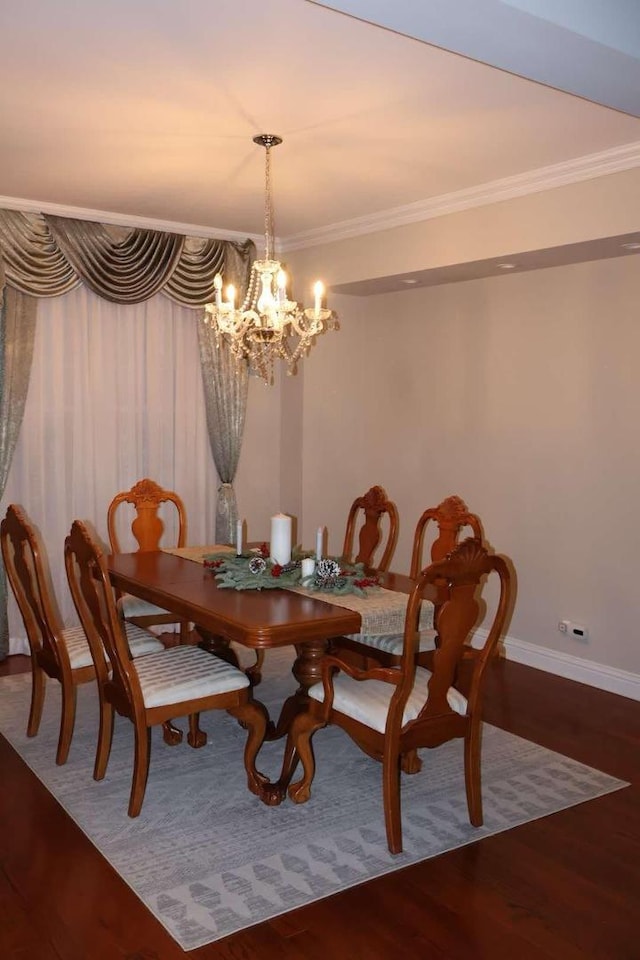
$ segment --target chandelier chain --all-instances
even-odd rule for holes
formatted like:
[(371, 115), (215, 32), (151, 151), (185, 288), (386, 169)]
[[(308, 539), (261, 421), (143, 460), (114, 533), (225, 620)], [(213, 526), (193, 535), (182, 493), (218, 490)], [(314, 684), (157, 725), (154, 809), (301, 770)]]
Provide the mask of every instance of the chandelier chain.
[(270, 155), (271, 147), (268, 143), (265, 147), (266, 152), (265, 167), (265, 259), (269, 261), (272, 257), (272, 246), (274, 234), (273, 225), (273, 205), (271, 193), (271, 159)]

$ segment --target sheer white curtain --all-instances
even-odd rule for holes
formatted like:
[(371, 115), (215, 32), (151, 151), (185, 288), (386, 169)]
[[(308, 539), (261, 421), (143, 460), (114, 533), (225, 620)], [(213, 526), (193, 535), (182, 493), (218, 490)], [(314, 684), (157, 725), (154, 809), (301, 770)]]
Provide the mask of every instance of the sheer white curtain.
[[(21, 503), (40, 529), (48, 551), (54, 585), (65, 622), (77, 622), (66, 582), (63, 557), (64, 540), (74, 518), (91, 520), (106, 541), (106, 510), (113, 495), (146, 476), (179, 493), (185, 503), (188, 520), (188, 544), (214, 543), (217, 479), (207, 433), (197, 336), (197, 311), (175, 304), (161, 294), (139, 305), (116, 305), (96, 296), (83, 286), (59, 298), (40, 299), (31, 376), (22, 429), (16, 447), (1, 507), (3, 516), (9, 502)], [(12, 596), (9, 605), (10, 652), (28, 652), (24, 628)], [(167, 536), (172, 533), (172, 517), (166, 512)]]

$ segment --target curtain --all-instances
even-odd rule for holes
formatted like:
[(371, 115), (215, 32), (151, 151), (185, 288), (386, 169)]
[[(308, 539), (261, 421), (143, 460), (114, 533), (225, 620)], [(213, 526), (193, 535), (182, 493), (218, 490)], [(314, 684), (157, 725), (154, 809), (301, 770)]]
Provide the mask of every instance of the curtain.
[[(7, 286), (11, 300), (22, 314), (36, 306), (31, 297), (63, 299), (85, 286), (104, 302), (119, 304), (153, 304), (154, 313), (166, 311), (171, 303), (200, 308), (214, 297), (214, 274), (221, 272), (236, 285), (243, 297), (255, 252), (255, 244), (187, 237), (158, 231), (126, 228), (67, 218), (0, 210), (0, 251), (5, 264)], [(114, 387), (101, 414), (99, 432), (109, 420), (108, 409), (115, 404), (114, 417), (126, 437), (135, 435), (144, 452), (141, 465), (128, 482), (120, 479), (108, 497), (149, 473), (164, 486), (175, 488), (184, 498), (183, 488), (167, 479), (168, 462), (161, 456), (162, 475), (145, 464), (166, 434), (166, 416), (159, 427), (146, 418), (141, 404), (166, 400), (162, 387), (152, 399), (144, 393), (156, 383), (158, 370), (171, 381), (174, 367), (174, 351), (155, 352), (150, 322), (144, 334), (118, 320), (113, 329), (80, 332), (80, 326), (67, 327), (64, 339), (52, 337), (46, 357), (58, 365), (52, 379), (45, 363), (37, 373), (50, 392), (42, 400), (42, 416), (35, 429), (41, 432), (47, 418), (56, 416), (56, 441), (67, 447), (66, 455), (75, 459), (71, 465), (60, 461), (59, 470), (77, 477), (84, 454), (89, 455), (80, 481), (103, 491), (102, 478), (130, 476), (118, 444), (101, 458), (102, 437), (86, 429), (68, 431), (70, 424), (83, 423), (93, 385), (85, 364), (64, 371), (59, 352), (64, 343), (68, 354), (86, 353), (85, 361), (95, 367), (94, 359), (109, 356), (117, 336), (127, 354), (131, 342), (133, 361), (122, 355), (112, 365)], [(205, 348), (200, 350), (201, 380), (205, 389), (209, 444), (220, 470), (220, 536), (226, 540), (237, 513), (233, 483), (242, 439), (247, 391), (245, 369), (237, 370)], [(5, 394), (5, 423), (18, 427), (0, 451), (0, 478), (9, 465), (24, 402), (11, 390)], [(195, 406), (181, 411), (182, 398), (171, 392), (175, 407), (165, 415), (184, 425), (185, 437), (191, 436)], [(16, 498), (27, 505), (40, 504), (50, 512), (52, 500), (27, 497), (27, 491), (38, 482), (25, 467), (25, 492), (16, 491)], [(6, 654), (6, 586), (0, 572), (0, 658)], [(46, 437), (30, 464), (50, 464), (47, 448), (55, 441)], [(58, 395), (72, 395), (84, 408), (58, 410)], [(193, 350), (198, 347), (194, 313), (188, 313)], [(185, 394), (203, 410), (202, 387), (196, 401), (191, 380)], [(122, 416), (122, 404), (130, 405), (136, 428)], [(89, 300), (93, 317), (105, 312)], [(101, 382), (102, 370), (94, 369), (95, 383)], [(93, 479), (91, 469), (101, 472), (98, 481)], [(219, 432), (230, 430), (229, 443)], [(220, 376), (229, 396), (222, 396)], [(74, 376), (73, 384), (57, 377)], [(121, 373), (125, 369), (131, 377), (124, 382)], [(115, 473), (110, 467), (116, 462), (122, 469)], [(84, 384), (84, 394), (75, 381)], [(155, 369), (145, 370), (148, 361)], [(165, 410), (161, 401), (156, 410)]]
[[(0, 497), (5, 490), (10, 467), (21, 426), (29, 382), (33, 350), (37, 301), (9, 287), (3, 287), (2, 265), (0, 260)], [(4, 566), (0, 562), (0, 660), (4, 660), (9, 652), (9, 627), (7, 611), (7, 584)]]
[[(237, 503), (233, 485), (242, 445), (248, 392), (248, 367), (245, 361), (237, 362), (225, 343), (217, 344), (215, 334), (201, 315), (198, 324), (198, 335), (209, 438), (212, 453), (220, 481), (218, 489), (216, 521), (216, 543), (236, 543)], [(229, 281), (241, 291), (245, 291), (249, 280), (250, 263), (239, 256), (237, 250), (231, 250), (227, 262), (227, 274)]]
[(240, 454), (244, 429), (248, 390), (248, 369), (246, 363), (238, 364), (226, 345), (222, 343), (218, 347), (210, 327), (200, 318), (198, 324), (198, 333), (209, 439), (211, 449), (220, 481), (217, 494), (216, 527), (216, 543), (234, 544), (236, 540), (237, 506), (233, 484)]
[(43, 297), (56, 296), (69, 291), (83, 282), (100, 297), (119, 303), (138, 303), (160, 292), (176, 302), (192, 306), (202, 306), (214, 298), (214, 275), (219, 272), (234, 278), (240, 289), (244, 289), (256, 248), (249, 239), (243, 243), (211, 239), (189, 238), (181, 235), (149, 230), (125, 228), (67, 218), (0, 210), (0, 246), (4, 259), (7, 284), (27, 294)]
[[(117, 305), (96, 296), (83, 284), (62, 297), (40, 299), (29, 390), (22, 424), (1, 507), (3, 515), (9, 502), (22, 503), (40, 530), (48, 550), (54, 586), (65, 623), (77, 623), (66, 581), (63, 554), (64, 539), (74, 518), (89, 519), (106, 540), (106, 510), (113, 496), (147, 475), (182, 496), (188, 513), (188, 543), (215, 543), (215, 493), (217, 478), (209, 447), (197, 333), (199, 312), (176, 304), (160, 294), (138, 305)], [(9, 618), (12, 653), (28, 652), (23, 624), (11, 596)], [(174, 533), (172, 513), (164, 513), (168, 537)], [(134, 549), (134, 542), (123, 534), (123, 549)]]

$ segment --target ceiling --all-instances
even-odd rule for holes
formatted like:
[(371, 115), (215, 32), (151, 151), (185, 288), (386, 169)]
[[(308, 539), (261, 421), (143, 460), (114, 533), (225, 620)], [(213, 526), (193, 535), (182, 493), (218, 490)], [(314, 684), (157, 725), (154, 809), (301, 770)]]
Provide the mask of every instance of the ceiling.
[(640, 3), (636, 0), (396, 0), (349, 0), (333, 4), (296, 0), (108, 0), (6, 0), (0, 11), (0, 59), (3, 75), (0, 97), (0, 205), (217, 236), (261, 236), (263, 223), (264, 151), (251, 140), (257, 133), (278, 133), (285, 141), (273, 153), (275, 231), (285, 246), (310, 245), (347, 229), (366, 231), (405, 211), (484, 186), (561, 167), (594, 177), (610, 157), (618, 168), (640, 165)]

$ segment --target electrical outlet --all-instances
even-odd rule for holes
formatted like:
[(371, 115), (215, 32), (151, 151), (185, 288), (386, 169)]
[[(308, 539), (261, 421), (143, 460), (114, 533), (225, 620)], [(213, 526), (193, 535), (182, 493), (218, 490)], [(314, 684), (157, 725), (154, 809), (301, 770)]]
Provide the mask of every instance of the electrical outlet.
[(558, 631), (583, 642), (587, 642), (589, 638), (589, 633), (587, 628), (574, 622), (567, 620), (562, 620), (558, 622)]

